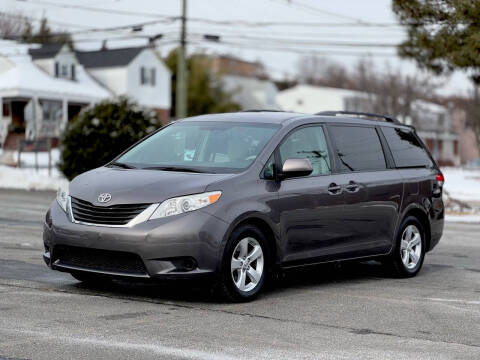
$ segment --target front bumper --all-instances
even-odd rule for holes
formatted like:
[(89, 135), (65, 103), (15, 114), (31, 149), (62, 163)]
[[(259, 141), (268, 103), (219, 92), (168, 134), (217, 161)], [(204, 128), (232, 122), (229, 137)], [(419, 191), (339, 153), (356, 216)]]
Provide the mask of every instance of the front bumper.
[[(51, 226), (47, 220), (44, 224), (43, 238), (45, 247), (44, 260), (52, 269), (69, 272), (76, 271), (84, 271), (116, 276), (121, 276), (139, 278), (154, 278), (163, 279), (196, 277), (217, 272), (220, 267), (223, 253), (223, 239), (228, 227), (227, 223), (200, 210), (185, 214), (144, 222), (131, 227), (116, 228), (72, 223), (54, 200), (50, 210)], [(63, 247), (71, 247), (96, 251), (106, 251), (127, 253), (137, 255), (143, 263), (146, 271), (141, 273), (108, 269), (62, 262), (55, 250)], [(185, 268), (184, 263), (195, 265)]]

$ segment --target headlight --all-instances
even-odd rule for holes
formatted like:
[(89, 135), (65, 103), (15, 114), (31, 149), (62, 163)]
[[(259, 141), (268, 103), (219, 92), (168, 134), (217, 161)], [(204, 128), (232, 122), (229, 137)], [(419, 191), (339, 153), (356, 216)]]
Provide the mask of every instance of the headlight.
[(61, 208), (66, 212), (67, 212), (67, 208), (69, 193), (69, 184), (67, 184), (59, 189), (57, 192), (57, 194), (56, 199)]
[(161, 203), (154, 212), (151, 216), (149, 220), (156, 219), (179, 214), (188, 212), (196, 210), (204, 207), (214, 203), (219, 199), (221, 195), (221, 191), (216, 191), (214, 192), (210, 192), (199, 194), (192, 195), (173, 198), (167, 200)]

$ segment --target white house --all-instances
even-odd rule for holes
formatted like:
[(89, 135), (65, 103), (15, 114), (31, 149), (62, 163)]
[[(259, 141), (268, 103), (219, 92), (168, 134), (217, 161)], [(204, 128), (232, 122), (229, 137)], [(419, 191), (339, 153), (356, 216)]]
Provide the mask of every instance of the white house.
[(17, 139), (46, 137), (57, 138), (69, 119), (73, 118), (82, 108), (112, 96), (111, 92), (100, 85), (92, 78), (78, 62), (67, 46), (44, 46), (19, 44), (13, 41), (0, 41), (0, 146), (13, 148), (17, 147)]
[[(406, 123), (415, 125), (418, 134), (423, 140), (437, 161), (442, 165), (458, 165), (460, 161), (458, 146), (459, 137), (453, 130), (451, 109), (430, 102), (422, 101), (415, 101), (412, 105), (412, 116), (408, 119), (403, 119), (395, 114), (389, 114)], [(277, 96), (277, 102), (283, 110), (306, 113), (314, 113), (328, 110), (370, 112), (368, 101), (368, 94), (364, 92), (342, 89), (301, 84), (279, 92)]]
[(50, 45), (22, 44), (12, 41), (0, 41), (0, 148), (16, 148), (19, 139), (52, 138), (56, 140), (67, 123), (85, 107), (114, 96), (127, 96), (141, 106), (155, 110), (159, 119), (165, 123), (169, 121), (171, 101), (170, 95), (171, 75), (169, 70), (154, 50), (147, 47), (128, 48), (82, 52), (73, 52), (68, 45), (54, 44)]
[(275, 84), (271, 80), (252, 77), (226, 74), (222, 76), (222, 80), (225, 90), (232, 93), (232, 100), (241, 106), (242, 110), (255, 109), (260, 109), (279, 110), (280, 108), (276, 101), (278, 90)]
[(97, 81), (118, 96), (125, 96), (133, 100), (140, 105), (155, 110), (160, 120), (164, 123), (169, 121), (171, 102), (171, 73), (154, 49), (147, 47), (131, 47), (133, 48), (103, 49), (96, 51), (77, 51), (76, 54), (79, 61)]

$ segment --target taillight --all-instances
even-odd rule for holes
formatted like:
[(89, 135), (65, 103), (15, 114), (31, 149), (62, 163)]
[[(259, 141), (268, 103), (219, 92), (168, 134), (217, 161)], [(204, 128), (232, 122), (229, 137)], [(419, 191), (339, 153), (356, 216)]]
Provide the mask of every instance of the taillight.
[(441, 173), (440, 173), (436, 175), (436, 180), (439, 187), (443, 187), (444, 183), (444, 175)]

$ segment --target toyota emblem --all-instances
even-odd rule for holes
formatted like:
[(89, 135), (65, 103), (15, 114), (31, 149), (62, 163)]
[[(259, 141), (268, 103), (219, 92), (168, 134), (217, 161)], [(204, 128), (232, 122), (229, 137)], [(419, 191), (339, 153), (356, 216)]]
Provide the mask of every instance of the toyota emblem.
[(106, 203), (110, 201), (112, 197), (111, 194), (107, 193), (103, 193), (99, 195), (97, 200), (101, 203)]

